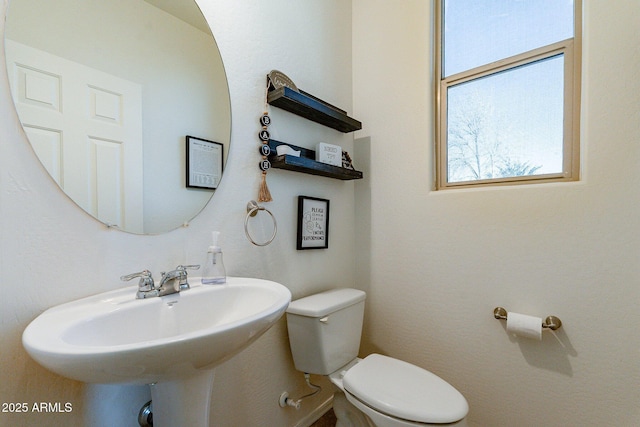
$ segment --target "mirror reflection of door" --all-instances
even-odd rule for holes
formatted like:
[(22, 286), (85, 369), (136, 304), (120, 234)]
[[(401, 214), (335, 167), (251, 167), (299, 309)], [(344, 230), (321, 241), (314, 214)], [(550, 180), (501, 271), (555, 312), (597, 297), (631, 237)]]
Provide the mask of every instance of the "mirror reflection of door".
[[(7, 71), (16, 89), (12, 93), (20, 119), (40, 161), (70, 198), (87, 212), (102, 222), (130, 233), (159, 234), (186, 225), (207, 205), (215, 189), (188, 188), (186, 181), (186, 136), (190, 135), (223, 144), (223, 169), (230, 149), (231, 113), (228, 87), (222, 58), (209, 28), (195, 0), (11, 0), (7, 10), (5, 40), (7, 46), (17, 43), (43, 53), (46, 59), (42, 60), (7, 47), (8, 55), (22, 55), (20, 60), (7, 56)], [(70, 116), (74, 116), (81, 129), (71, 130)], [(72, 145), (80, 146), (80, 152), (71, 154)], [(132, 129), (141, 116), (141, 129)], [(30, 117), (38, 109), (42, 118)], [(136, 149), (132, 142), (141, 143)], [(81, 167), (81, 159), (88, 163)]]
[(59, 186), (83, 209), (101, 221), (134, 232), (143, 233), (142, 186), (142, 114), (140, 85), (7, 39), (6, 52), (8, 65), (17, 72), (9, 74), (14, 99), (26, 133), (42, 163)]

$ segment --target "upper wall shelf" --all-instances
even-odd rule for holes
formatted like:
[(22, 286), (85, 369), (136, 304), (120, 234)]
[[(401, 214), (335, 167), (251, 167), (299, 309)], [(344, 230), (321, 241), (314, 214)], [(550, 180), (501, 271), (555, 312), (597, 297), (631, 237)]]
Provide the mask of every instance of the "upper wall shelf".
[(269, 104), (285, 110), (305, 118), (345, 133), (351, 132), (362, 129), (361, 122), (348, 116), (345, 111), (339, 109), (303, 91), (296, 91), (286, 86), (276, 89), (272, 89), (268, 94), (267, 100)]

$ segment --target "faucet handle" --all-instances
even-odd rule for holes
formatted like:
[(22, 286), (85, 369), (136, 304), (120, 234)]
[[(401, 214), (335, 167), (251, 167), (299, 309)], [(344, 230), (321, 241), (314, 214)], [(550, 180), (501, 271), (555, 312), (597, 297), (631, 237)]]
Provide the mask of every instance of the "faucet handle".
[(200, 267), (200, 265), (177, 265), (176, 270), (180, 275), (179, 283), (179, 287), (181, 291), (191, 289), (187, 279), (187, 270), (198, 270)]
[(154, 281), (152, 277), (152, 273), (148, 270), (143, 270), (143, 271), (122, 276), (120, 278), (121, 281), (129, 281), (135, 278), (140, 278), (138, 285), (139, 291), (151, 291), (155, 289)]

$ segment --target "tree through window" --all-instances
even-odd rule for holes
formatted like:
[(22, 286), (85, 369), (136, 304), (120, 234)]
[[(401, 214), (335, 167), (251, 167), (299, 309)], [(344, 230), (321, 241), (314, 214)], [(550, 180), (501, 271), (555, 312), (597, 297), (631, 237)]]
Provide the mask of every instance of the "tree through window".
[(579, 64), (574, 33), (578, 33), (579, 7), (570, 0), (488, 0), (480, 2), (469, 0), (439, 0), (438, 5), (438, 57), (439, 91), (437, 152), (438, 188), (483, 184), (570, 180), (578, 179)]

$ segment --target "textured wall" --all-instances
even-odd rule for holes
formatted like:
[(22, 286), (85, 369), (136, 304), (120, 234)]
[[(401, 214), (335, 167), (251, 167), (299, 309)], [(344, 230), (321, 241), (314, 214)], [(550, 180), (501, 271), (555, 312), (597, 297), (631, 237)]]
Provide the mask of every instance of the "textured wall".
[[(247, 201), (256, 198), (260, 175), (258, 168), (258, 118), (263, 113), (265, 76), (271, 69), (281, 69), (301, 88), (351, 111), (351, 3), (337, 0), (309, 0), (293, 3), (282, 0), (265, 2), (217, 0), (203, 0), (198, 2), (211, 24), (228, 72), (232, 104), (232, 143), (227, 170), (213, 201), (188, 227), (158, 236), (137, 236), (107, 229), (70, 203), (41, 168), (24, 137), (10, 100), (5, 68), (0, 66), (0, 272), (3, 307), (0, 311), (0, 402), (72, 402), (73, 412), (60, 414), (26, 413), (0, 413), (0, 426), (127, 426), (119, 420), (135, 414), (147, 397), (143, 391), (127, 389), (125, 394), (103, 387), (88, 387), (52, 374), (35, 364), (24, 351), (19, 337), (28, 323), (47, 307), (121, 286), (119, 275), (147, 268), (156, 273), (182, 263), (204, 262), (211, 230), (220, 230), (228, 275), (260, 277), (281, 282), (297, 297), (338, 285), (354, 285), (354, 210), (353, 183), (284, 171), (271, 171), (268, 180), (275, 202), (267, 204), (278, 220), (279, 232), (275, 242), (266, 248), (253, 247), (245, 238), (243, 228)], [(301, 412), (278, 407), (279, 394), (286, 389), (293, 397), (307, 392), (301, 374), (294, 371), (283, 320), (237, 357), (218, 367), (212, 402), (212, 426), (292, 426), (328, 398), (328, 385), (321, 396), (306, 401)], [(301, 194), (331, 199), (331, 242), (329, 250), (295, 251), (297, 196)], [(317, 141), (334, 142), (351, 151), (354, 138), (273, 108), (271, 133), (273, 138), (312, 148)], [(84, 407), (96, 407), (111, 418), (84, 420)], [(271, 223), (258, 217), (254, 223), (257, 233), (270, 234)], [(0, 33), (4, 30), (5, 0), (0, 13)]]
[[(371, 137), (371, 193), (356, 197), (371, 198), (370, 292), (365, 351), (381, 351), (431, 369), (456, 386), (470, 400), (470, 422), (483, 426), (638, 426), (640, 389), (639, 347), (640, 303), (640, 144), (640, 53), (638, 49), (640, 5), (636, 0), (609, 2), (586, 1), (584, 12), (583, 96), (582, 107), (582, 180), (577, 183), (540, 185), (432, 192), (433, 78), (431, 58), (431, 3), (420, 0), (397, 2), (353, 0), (354, 113), (365, 123), (358, 135)], [(493, 319), (492, 310), (497, 306), (538, 316), (559, 315), (565, 326), (555, 335), (546, 332), (542, 342), (513, 340), (505, 333), (504, 324)]]
[[(213, 203), (187, 228), (157, 237), (142, 237), (106, 230), (69, 203), (36, 163), (12, 109), (3, 67), (0, 74), (0, 279), (4, 305), (0, 313), (0, 401), (69, 401), (75, 404), (73, 414), (0, 414), (0, 426), (83, 426), (83, 406), (92, 406), (99, 397), (112, 396), (110, 390), (94, 390), (49, 373), (31, 361), (22, 349), (19, 336), (28, 322), (47, 307), (117, 286), (119, 275), (145, 267), (157, 271), (204, 255), (211, 229), (221, 229), (229, 274), (262, 277), (285, 283), (296, 297), (338, 284), (352, 285), (356, 281), (369, 292), (364, 352), (380, 351), (431, 369), (455, 385), (471, 402), (470, 420), (477, 425), (559, 426), (636, 425), (640, 414), (637, 404), (640, 376), (638, 323), (640, 234), (640, 147), (638, 20), (640, 8), (635, 0), (585, 4), (583, 120), (583, 179), (580, 183), (432, 193), (432, 107), (430, 2), (411, 0), (396, 2), (353, 0), (353, 53), (351, 49), (351, 6), (348, 2), (316, 0), (302, 2), (202, 0), (201, 5), (210, 21), (229, 75), (232, 104), (233, 136), (228, 171)], [(244, 205), (257, 193), (257, 118), (262, 111), (264, 74), (274, 68), (284, 71), (302, 88), (350, 110), (353, 58), (354, 115), (365, 124), (355, 153), (371, 160), (369, 180), (355, 185), (277, 170), (268, 175), (275, 202), (268, 205), (278, 219), (281, 233), (270, 248), (253, 248), (243, 237)], [(290, 360), (285, 323), (281, 322), (248, 349), (217, 370), (212, 410), (213, 426), (293, 425), (327, 396), (326, 392), (298, 412), (279, 409), (275, 403), (281, 391), (306, 392)], [(330, 251), (295, 252), (295, 198), (299, 193), (332, 199)], [(511, 340), (490, 313), (496, 305), (536, 315), (556, 314), (566, 324), (556, 337), (547, 333), (542, 343)], [(322, 139), (350, 146), (351, 138), (272, 109), (274, 138), (305, 146)]]

